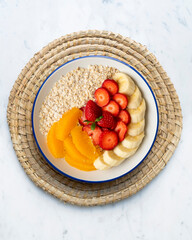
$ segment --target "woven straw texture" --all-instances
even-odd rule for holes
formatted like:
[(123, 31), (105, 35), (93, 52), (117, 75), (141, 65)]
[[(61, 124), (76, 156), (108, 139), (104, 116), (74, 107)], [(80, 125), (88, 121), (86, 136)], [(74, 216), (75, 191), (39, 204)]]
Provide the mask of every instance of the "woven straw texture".
[[(172, 83), (164, 70), (154, 55), (148, 51), (146, 47), (126, 37), (106, 31), (89, 30), (70, 34), (60, 38), (50, 43), (34, 56), (27, 64), (21, 72), (16, 81), (10, 94), (7, 112), (7, 118), (14, 149), (21, 164), (27, 174), (35, 184), (61, 200), (72, 204), (88, 206), (98, 205), (102, 205), (115, 202), (128, 197), (134, 194), (140, 190), (154, 178), (165, 166), (175, 150), (179, 141), (182, 129), (182, 116), (179, 99)], [(33, 137), (31, 125), (31, 113), (34, 100), (38, 90), (46, 78), (57, 68), (66, 62), (79, 57), (89, 55), (103, 55), (116, 58), (129, 64), (139, 71), (145, 77), (152, 89), (156, 97), (159, 110), (159, 128), (156, 140), (154, 145), (146, 159), (134, 170), (128, 174), (116, 180), (109, 182), (95, 184), (79, 182), (61, 175), (52, 169), (44, 160), (38, 150)]]

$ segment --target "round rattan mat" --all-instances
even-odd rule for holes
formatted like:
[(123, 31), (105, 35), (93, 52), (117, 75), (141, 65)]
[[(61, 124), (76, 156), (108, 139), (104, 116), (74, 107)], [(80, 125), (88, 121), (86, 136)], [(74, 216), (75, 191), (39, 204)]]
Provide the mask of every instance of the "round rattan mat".
[[(73, 204), (89, 206), (94, 205), (101, 205), (115, 202), (128, 197), (136, 193), (152, 180), (165, 166), (175, 150), (179, 141), (182, 129), (182, 116), (179, 99), (172, 83), (164, 70), (154, 55), (148, 51), (146, 47), (126, 37), (106, 31), (89, 30), (70, 34), (53, 41), (36, 54), (27, 64), (21, 72), (16, 81), (10, 94), (7, 112), (7, 118), (14, 149), (21, 164), (27, 174), (36, 185), (63, 201)], [(114, 57), (129, 64), (135, 68), (145, 77), (152, 89), (156, 97), (159, 110), (159, 129), (155, 143), (148, 156), (138, 167), (128, 174), (120, 178), (110, 182), (100, 183), (85, 183), (76, 181), (59, 174), (50, 167), (45, 161), (38, 150), (33, 137), (31, 125), (31, 113), (34, 100), (38, 90), (48, 75), (61, 65), (68, 61), (80, 57), (89, 55), (102, 55)]]

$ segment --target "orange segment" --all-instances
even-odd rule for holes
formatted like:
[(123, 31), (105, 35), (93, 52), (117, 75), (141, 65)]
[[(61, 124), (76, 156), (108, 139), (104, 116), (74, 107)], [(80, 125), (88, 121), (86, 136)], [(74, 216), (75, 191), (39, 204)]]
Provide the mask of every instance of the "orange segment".
[(76, 159), (75, 159), (71, 157), (67, 154), (66, 153), (65, 158), (66, 162), (70, 165), (78, 169), (85, 171), (91, 171), (96, 170), (94, 166), (89, 164), (85, 164), (82, 162), (77, 162)]
[(91, 160), (87, 158), (78, 151), (74, 144), (72, 140), (72, 137), (70, 136), (68, 137), (64, 140), (64, 147), (67, 155), (73, 159), (77, 160), (76, 161), (76, 162), (80, 162), (86, 164), (86, 163), (91, 164), (93, 164), (93, 160), (92, 162)]
[(81, 116), (82, 115), (82, 111), (79, 109), (75, 107), (63, 114), (62, 118), (57, 122), (56, 129), (56, 138), (61, 141), (62, 141), (68, 136), (70, 132), (77, 124), (78, 120)]
[(50, 151), (52, 155), (56, 158), (63, 158), (64, 156), (64, 149), (63, 142), (59, 140), (55, 137), (56, 123), (54, 123), (50, 129), (47, 136), (47, 144)]
[(83, 131), (81, 126), (76, 126), (71, 130), (71, 134), (73, 142), (78, 151), (83, 155), (88, 158), (93, 160), (94, 161), (99, 155), (99, 154), (96, 148), (93, 144), (90, 138), (87, 133), (88, 132)]

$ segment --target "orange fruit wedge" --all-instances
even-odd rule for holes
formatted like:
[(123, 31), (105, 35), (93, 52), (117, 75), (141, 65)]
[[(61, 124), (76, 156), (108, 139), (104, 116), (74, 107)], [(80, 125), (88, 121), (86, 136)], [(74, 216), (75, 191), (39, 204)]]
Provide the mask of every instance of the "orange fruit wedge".
[(77, 124), (78, 120), (81, 116), (82, 115), (82, 111), (79, 109), (75, 107), (71, 109), (70, 110), (63, 114), (62, 118), (58, 121), (56, 125), (56, 129), (55, 134), (56, 132), (56, 138), (61, 141), (62, 141), (68, 136), (71, 131)]
[(100, 154), (97, 149), (94, 145), (87, 133), (88, 132), (83, 131), (81, 126), (75, 126), (71, 131), (72, 140), (75, 146), (80, 153), (86, 157), (92, 160), (93, 162)]
[(50, 151), (52, 155), (56, 158), (63, 158), (65, 154), (64, 149), (63, 142), (57, 139), (55, 135), (56, 125), (56, 123), (54, 123), (50, 129), (47, 136), (47, 144)]
[(96, 170), (94, 166), (89, 164), (85, 164), (81, 162), (77, 162), (76, 159), (74, 159), (67, 154), (66, 153), (65, 158), (66, 162), (70, 165), (80, 170), (87, 171), (91, 171)]

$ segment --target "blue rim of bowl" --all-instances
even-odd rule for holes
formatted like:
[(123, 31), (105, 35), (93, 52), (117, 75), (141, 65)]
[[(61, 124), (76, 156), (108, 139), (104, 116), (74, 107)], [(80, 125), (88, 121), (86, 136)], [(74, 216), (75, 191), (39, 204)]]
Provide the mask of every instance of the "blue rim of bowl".
[[(112, 57), (99, 55), (91, 55), (89, 56), (85, 56), (74, 59), (67, 62), (60, 66), (51, 73), (45, 80), (42, 84), (38, 91), (33, 104), (32, 112), (31, 116), (32, 120), (32, 130), (35, 140), (36, 143), (42, 155), (49, 165), (58, 172), (63, 175), (77, 181), (89, 183), (102, 183), (112, 181), (120, 178), (126, 175), (132, 171), (140, 165), (148, 155), (152, 148), (155, 142), (158, 130), (159, 124), (159, 112), (157, 102), (154, 94), (150, 86), (146, 80), (135, 68), (128, 64), (122, 61)], [(50, 77), (51, 76), (59, 69), (68, 64), (74, 61), (85, 58), (91, 58), (89, 57), (94, 57), (105, 58), (113, 60), (121, 63), (127, 66), (137, 73), (145, 82), (150, 90), (154, 99), (156, 107), (157, 113), (157, 124), (155, 136), (152, 144), (148, 151), (142, 160), (133, 168), (127, 172), (117, 177), (111, 179), (100, 181), (92, 181), (80, 179), (76, 178), (65, 173), (59, 169), (49, 161), (49, 160), (45, 155), (42, 150), (37, 140), (34, 128), (34, 110), (37, 98), (43, 86)]]

